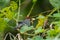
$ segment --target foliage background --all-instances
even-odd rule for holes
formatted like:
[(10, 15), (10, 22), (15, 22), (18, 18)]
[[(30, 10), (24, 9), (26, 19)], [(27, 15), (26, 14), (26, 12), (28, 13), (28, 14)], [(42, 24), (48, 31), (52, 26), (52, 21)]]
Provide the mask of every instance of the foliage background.
[[(23, 40), (60, 40), (60, 0), (0, 0), (0, 40), (18, 40), (20, 39), (18, 38), (15, 36), (19, 33), (21, 37), (20, 38), (22, 37)], [(30, 20), (31, 18), (31, 21), (26, 20), (29, 21), (26, 23), (30, 22), (31, 23), (29, 27), (29, 24), (24, 25), (18, 30), (13, 29), (17, 26), (18, 26), (18, 23), (21, 22), (27, 18), (28, 16)], [(15, 39), (14, 39), (15, 37), (17, 38)]]

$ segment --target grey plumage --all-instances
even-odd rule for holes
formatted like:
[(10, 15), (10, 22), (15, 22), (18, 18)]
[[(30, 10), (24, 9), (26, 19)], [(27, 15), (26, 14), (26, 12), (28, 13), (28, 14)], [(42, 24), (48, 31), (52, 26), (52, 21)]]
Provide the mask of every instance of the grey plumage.
[(18, 27), (17, 25), (15, 29), (20, 29), (23, 25), (27, 25), (30, 26), (30, 19), (26, 19), (20, 22), (18, 22)]

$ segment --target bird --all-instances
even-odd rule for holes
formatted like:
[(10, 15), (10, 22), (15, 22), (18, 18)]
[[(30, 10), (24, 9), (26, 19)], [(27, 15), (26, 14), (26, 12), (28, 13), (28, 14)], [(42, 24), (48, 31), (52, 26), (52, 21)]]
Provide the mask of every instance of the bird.
[(25, 20), (18, 22), (18, 24), (15, 28), (16, 30), (19, 29), (24, 25), (30, 26), (30, 19), (25, 19)]

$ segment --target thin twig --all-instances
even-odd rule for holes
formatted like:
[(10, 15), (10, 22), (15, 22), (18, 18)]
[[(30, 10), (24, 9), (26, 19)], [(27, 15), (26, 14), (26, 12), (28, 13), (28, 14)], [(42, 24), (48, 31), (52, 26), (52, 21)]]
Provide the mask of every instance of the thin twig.
[(16, 34), (18, 35), (18, 40), (21, 40), (20, 33)]
[(18, 24), (20, 12), (20, 7), (21, 1), (19, 0), (19, 4), (18, 13), (16, 24), (17, 26)]
[(20, 33), (19, 33), (15, 36), (18, 37), (18, 40), (23, 40), (21, 37)]
[(34, 36), (36, 34), (32, 34), (24, 33), (20, 33), (23, 34), (30, 36)]
[(28, 17), (29, 17), (36, 3), (36, 1), (32, 6), (27, 16)]
[(7, 40), (5, 39), (9, 36), (7, 35), (14, 37), (16, 37), (14, 35), (9, 32), (10, 33), (7, 33), (4, 39), (5, 40)]
[(49, 15), (46, 16), (49, 16), (54, 13), (57, 9), (55, 7), (50, 14), (49, 12)]
[(9, 33), (7, 33), (4, 39), (5, 40), (6, 40), (7, 37)]
[(53, 10), (49, 10), (47, 11), (41, 12), (37, 15), (31, 17), (35, 17), (42, 13), (47, 13), (52, 11)]

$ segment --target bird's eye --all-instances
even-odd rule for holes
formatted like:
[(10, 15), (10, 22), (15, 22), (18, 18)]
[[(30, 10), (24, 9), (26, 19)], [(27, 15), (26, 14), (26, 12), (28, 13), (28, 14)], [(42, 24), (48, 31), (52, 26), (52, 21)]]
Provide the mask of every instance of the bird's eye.
[(18, 24), (21, 24), (23, 22), (18, 22)]

